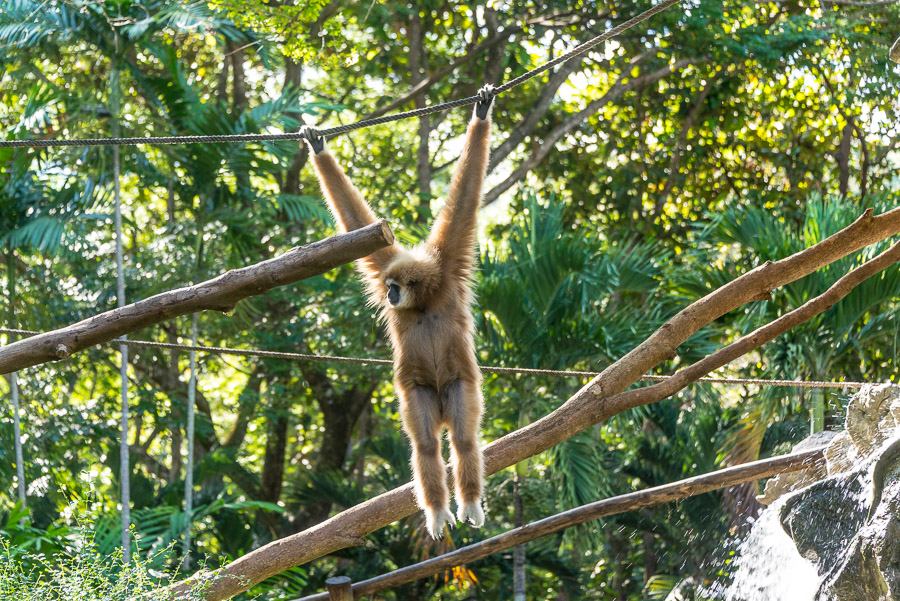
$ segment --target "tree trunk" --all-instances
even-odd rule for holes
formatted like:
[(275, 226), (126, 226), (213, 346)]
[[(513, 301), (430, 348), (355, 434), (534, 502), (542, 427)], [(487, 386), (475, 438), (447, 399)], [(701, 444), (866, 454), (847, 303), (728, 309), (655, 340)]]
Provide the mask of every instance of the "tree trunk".
[(226, 41), (226, 48), (230, 56), (231, 67), (232, 71), (232, 108), (235, 115), (241, 114), (247, 107), (247, 90), (243, 65), (245, 53), (234, 41)]
[[(171, 442), (170, 454), (171, 454), (168, 482), (173, 483), (180, 479), (182, 466), (182, 436), (181, 419), (183, 414), (179, 400), (180, 388), (171, 386), (167, 386), (163, 384), (179, 382), (179, 349), (172, 349), (169, 354), (168, 374), (165, 382), (154, 382), (164, 390), (170, 401), (171, 410), (169, 419), (172, 423), (170, 432)], [(169, 343), (178, 344), (177, 330), (174, 322), (164, 325), (163, 329), (166, 333)]]
[[(526, 601), (526, 548), (525, 544), (520, 544), (514, 548), (513, 555), (513, 601)], [(520, 477), (517, 471), (514, 477), (513, 484), (514, 525), (515, 529), (525, 524), (523, 500), (520, 493)]]
[[(122, 532), (123, 562), (130, 563), (130, 452), (128, 440), (129, 422), (128, 378), (128, 347), (120, 344), (121, 428), (120, 453), (120, 475), (122, 512), (121, 516)], [(120, 155), (118, 146), (113, 146), (113, 168), (115, 212), (114, 216), (115, 234), (115, 250), (117, 281), (117, 307), (121, 310), (125, 305), (125, 292), (123, 246), (120, 174)], [(119, 137), (119, 70), (114, 64), (111, 73), (111, 88), (110, 99), (112, 118), (113, 137)]]
[(167, 222), (170, 226), (175, 224), (175, 213), (176, 207), (175, 207), (174, 184), (174, 180), (170, 179), (168, 183), (166, 200), (167, 214)]
[[(494, 85), (499, 85), (503, 74), (505, 47), (498, 43), (490, 48), (487, 55), (487, 62), (484, 73), (484, 82)], [(497, 38), (499, 31), (499, 23), (495, 9), (487, 7), (485, 10), (485, 24), (488, 32), (487, 39)]]
[[(25, 481), (20, 416), (19, 388), (17, 378), (17, 371), (8, 375), (13, 409), (14, 441), (17, 481), (17, 489), (20, 504), (23, 508), (27, 507), (26, 485)], [(8, 315), (8, 328), (17, 329), (17, 323), (15, 314), (16, 296), (16, 282), (17, 278), (14, 253), (11, 248), (7, 254)], [(12, 341), (12, 335), (8, 338)]]
[(272, 503), (277, 503), (282, 489), (289, 419), (285, 412), (269, 422), (264, 457), (264, 463), (261, 477), (260, 500)]
[(839, 169), (839, 192), (842, 197), (846, 197), (848, 193), (850, 169), (851, 144), (853, 132), (853, 126), (849, 118), (842, 131), (841, 141), (836, 157)]
[[(353, 432), (361, 414), (370, 401), (372, 391), (352, 388), (340, 393), (334, 389), (329, 379), (319, 372), (309, 368), (304, 374), (323, 415), (324, 430), (317, 460), (313, 469), (319, 472), (336, 471), (344, 474), (348, 448), (353, 437)], [(319, 523), (328, 517), (333, 504), (329, 501), (307, 505), (299, 512), (294, 521), (294, 531), (304, 529)]]
[(822, 389), (814, 389), (810, 391), (811, 406), (810, 409), (810, 432), (813, 434), (824, 430), (824, 419), (825, 391)]
[[(417, 184), (419, 199), (419, 206), (415, 220), (420, 223), (425, 223), (430, 212), (432, 168), (430, 163), (429, 142), (431, 127), (431, 121), (428, 115), (420, 116), (418, 122), (417, 176)], [(410, 52), (409, 57), (411, 88), (414, 88), (427, 77), (428, 59), (424, 44), (424, 31), (417, 7), (413, 6), (409, 20), (408, 35)], [(414, 97), (414, 104), (417, 109), (426, 107), (426, 99), (424, 91)]]
[[(197, 382), (197, 362), (196, 351), (191, 350), (189, 355), (190, 367), (190, 376), (187, 401), (187, 419), (186, 430), (188, 443), (187, 448), (187, 461), (184, 492), (185, 508), (184, 549), (183, 553), (182, 570), (188, 571), (190, 564), (191, 534), (193, 504), (194, 474), (194, 419)], [(191, 334), (192, 346), (198, 346), (198, 313), (192, 314)]]
[(655, 546), (655, 538), (652, 532), (645, 531), (642, 536), (644, 572), (644, 585), (658, 572), (658, 559), (655, 553), (654, 544)]

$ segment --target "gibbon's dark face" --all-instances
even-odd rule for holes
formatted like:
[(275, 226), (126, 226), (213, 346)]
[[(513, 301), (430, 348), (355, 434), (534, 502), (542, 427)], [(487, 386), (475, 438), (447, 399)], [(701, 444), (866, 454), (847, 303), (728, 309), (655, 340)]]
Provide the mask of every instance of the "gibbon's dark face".
[(388, 307), (396, 309), (426, 309), (440, 286), (440, 270), (439, 257), (427, 248), (416, 248), (398, 255), (384, 271), (383, 278), (383, 286), (384, 302)]

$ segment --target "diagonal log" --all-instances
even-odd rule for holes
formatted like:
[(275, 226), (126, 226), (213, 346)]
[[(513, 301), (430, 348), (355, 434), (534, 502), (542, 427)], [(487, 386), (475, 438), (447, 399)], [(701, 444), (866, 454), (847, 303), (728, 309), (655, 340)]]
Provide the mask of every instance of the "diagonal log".
[(262, 294), (273, 288), (324, 273), (336, 267), (366, 256), (393, 243), (393, 235), (385, 221), (381, 220), (364, 228), (338, 235), (304, 246), (294, 248), (275, 258), (239, 269), (229, 271), (213, 279), (188, 287), (162, 293), (115, 310), (108, 311), (64, 328), (30, 337), (0, 348), (0, 374), (5, 374), (31, 366), (67, 358), (73, 353), (120, 336), (172, 318), (204, 310), (230, 311), (238, 301), (250, 296)]
[[(633, 350), (610, 366), (549, 415), (488, 445), (485, 449), (485, 472), (491, 474), (544, 451), (588, 428), (631, 407), (661, 400), (713, 369), (731, 350), (711, 361), (698, 363), (674, 384), (665, 383), (623, 393), (629, 386), (660, 363), (674, 357), (678, 347), (701, 328), (745, 303), (767, 297), (772, 290), (796, 280), (865, 247), (900, 233), (900, 207), (877, 216), (870, 209), (849, 226), (815, 245), (779, 261), (767, 262), (687, 306)], [(200, 585), (208, 601), (227, 599), (280, 572), (349, 546), (363, 543), (363, 536), (417, 511), (411, 484), (407, 484), (339, 513), (321, 524), (271, 543), (253, 551), (211, 574), (197, 575), (173, 586), (169, 593), (181, 597)], [(745, 353), (771, 339), (754, 334), (733, 343)], [(826, 298), (813, 307), (820, 313), (844, 295), (829, 291)], [(782, 332), (801, 322), (781, 321)], [(803, 314), (807, 320), (815, 314), (807, 309)], [(834, 285), (849, 286), (850, 279)], [(889, 259), (876, 258), (880, 265)]]
[[(450, 552), (352, 585), (352, 597), (361, 597), (441, 573), (454, 567), (467, 564), (510, 548), (562, 530), (600, 518), (655, 506), (747, 482), (808, 468), (824, 459), (824, 446), (806, 451), (773, 457), (723, 469), (671, 483), (609, 498), (580, 506), (519, 527), (504, 533)], [(301, 598), (294, 601), (328, 601), (329, 593), (320, 593)]]

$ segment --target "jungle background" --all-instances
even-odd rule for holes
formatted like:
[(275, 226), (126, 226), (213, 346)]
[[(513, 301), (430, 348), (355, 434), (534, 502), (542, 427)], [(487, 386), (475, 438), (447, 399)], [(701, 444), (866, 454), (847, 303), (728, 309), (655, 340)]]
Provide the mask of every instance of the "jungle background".
[[(888, 62), (888, 46), (900, 32), (900, 4), (838, 0), (687, 0), (593, 51), (498, 98), (481, 228), (476, 312), (479, 361), (487, 365), (599, 371), (637, 344), (685, 304), (761, 263), (799, 251), (847, 225), (867, 207), (890, 208), (900, 199), (900, 66)], [(128, 364), (132, 418), (128, 432), (135, 560), (125, 566), (119, 550), (119, 354), (111, 344), (19, 373), (23, 437), (14, 438), (9, 381), (0, 379), (0, 598), (116, 599), (230, 560), (410, 480), (408, 444), (401, 432), (389, 368), (202, 354), (199, 358), (193, 512), (184, 515), (188, 355), (156, 349), (132, 349)], [(418, 107), (471, 95), (485, 83), (502, 83), (649, 7), (647, 2), (429, 1), (395, 2), (215, 0), (211, 3), (145, 0), (1, 0), (0, 5), (0, 122), (6, 139), (254, 133), (351, 122), (376, 113)], [(487, 480), (485, 528), (462, 527), (441, 543), (423, 536), (421, 513), (372, 534), (366, 547), (349, 549), (268, 580), (241, 598), (286, 599), (321, 590), (327, 576), (370, 577), (586, 502), (784, 452), (810, 432), (810, 410), (825, 408), (815, 427), (840, 428), (847, 391), (702, 384), (660, 403), (628, 412)], [(302, 144), (279, 143), (126, 146), (120, 149), (127, 300), (131, 302), (266, 259), (335, 232)], [(663, 598), (677, 587), (689, 598), (702, 598), (704, 585), (727, 578), (737, 538), (757, 512), (755, 484), (602, 520), (530, 544), (517, 568), (511, 551), (377, 597), (387, 599), (513, 599), (513, 571), (524, 571), (527, 599), (618, 601)], [(113, 149), (112, 148), (0, 149), (0, 327), (46, 331), (113, 308), (116, 304)], [(199, 316), (200, 344), (389, 359), (389, 347), (351, 266), (241, 302), (232, 314)], [(896, 381), (900, 310), (900, 270), (894, 267), (856, 289), (838, 305), (721, 373), (732, 376), (812, 380)], [(407, 244), (422, 238), (446, 191), (470, 110), (466, 108), (353, 132), (329, 142), (364, 194)], [(486, 374), (483, 438), (489, 442), (549, 412), (584, 384), (580, 378)], [(717, 321), (690, 340), (660, 373), (666, 373), (815, 296), (862, 258), (858, 255), (837, 263)], [(136, 339), (189, 342), (189, 316), (132, 335)], [(15, 444), (24, 455), (27, 508), (18, 501)], [(180, 541), (189, 520), (193, 537), (186, 563)]]

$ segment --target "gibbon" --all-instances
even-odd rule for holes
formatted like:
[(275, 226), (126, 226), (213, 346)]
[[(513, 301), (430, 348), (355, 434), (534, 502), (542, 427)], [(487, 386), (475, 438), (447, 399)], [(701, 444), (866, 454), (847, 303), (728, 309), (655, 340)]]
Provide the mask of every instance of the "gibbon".
[[(394, 379), (403, 427), (411, 443), (415, 489), (418, 505), (425, 511), (427, 532), (435, 539), (442, 538), (445, 524), (455, 527), (456, 521), (449, 509), (449, 495), (440, 439), (442, 427), (448, 428), (459, 520), (480, 528), (485, 521), (481, 503), (484, 475), (479, 431), (483, 408), (480, 373), (474, 352), (471, 277), (475, 262), (476, 222), (489, 153), (490, 116), (494, 95), (491, 86), (481, 88), (462, 153), (451, 182), (449, 199), (437, 217), (426, 241), (408, 250), (397, 242), (357, 262), (365, 280), (371, 305), (377, 307), (387, 327), (394, 356)], [(311, 127), (302, 131), (312, 150), (314, 166), (329, 208), (344, 231), (356, 230), (376, 221), (375, 214), (326, 148), (324, 138)]]

